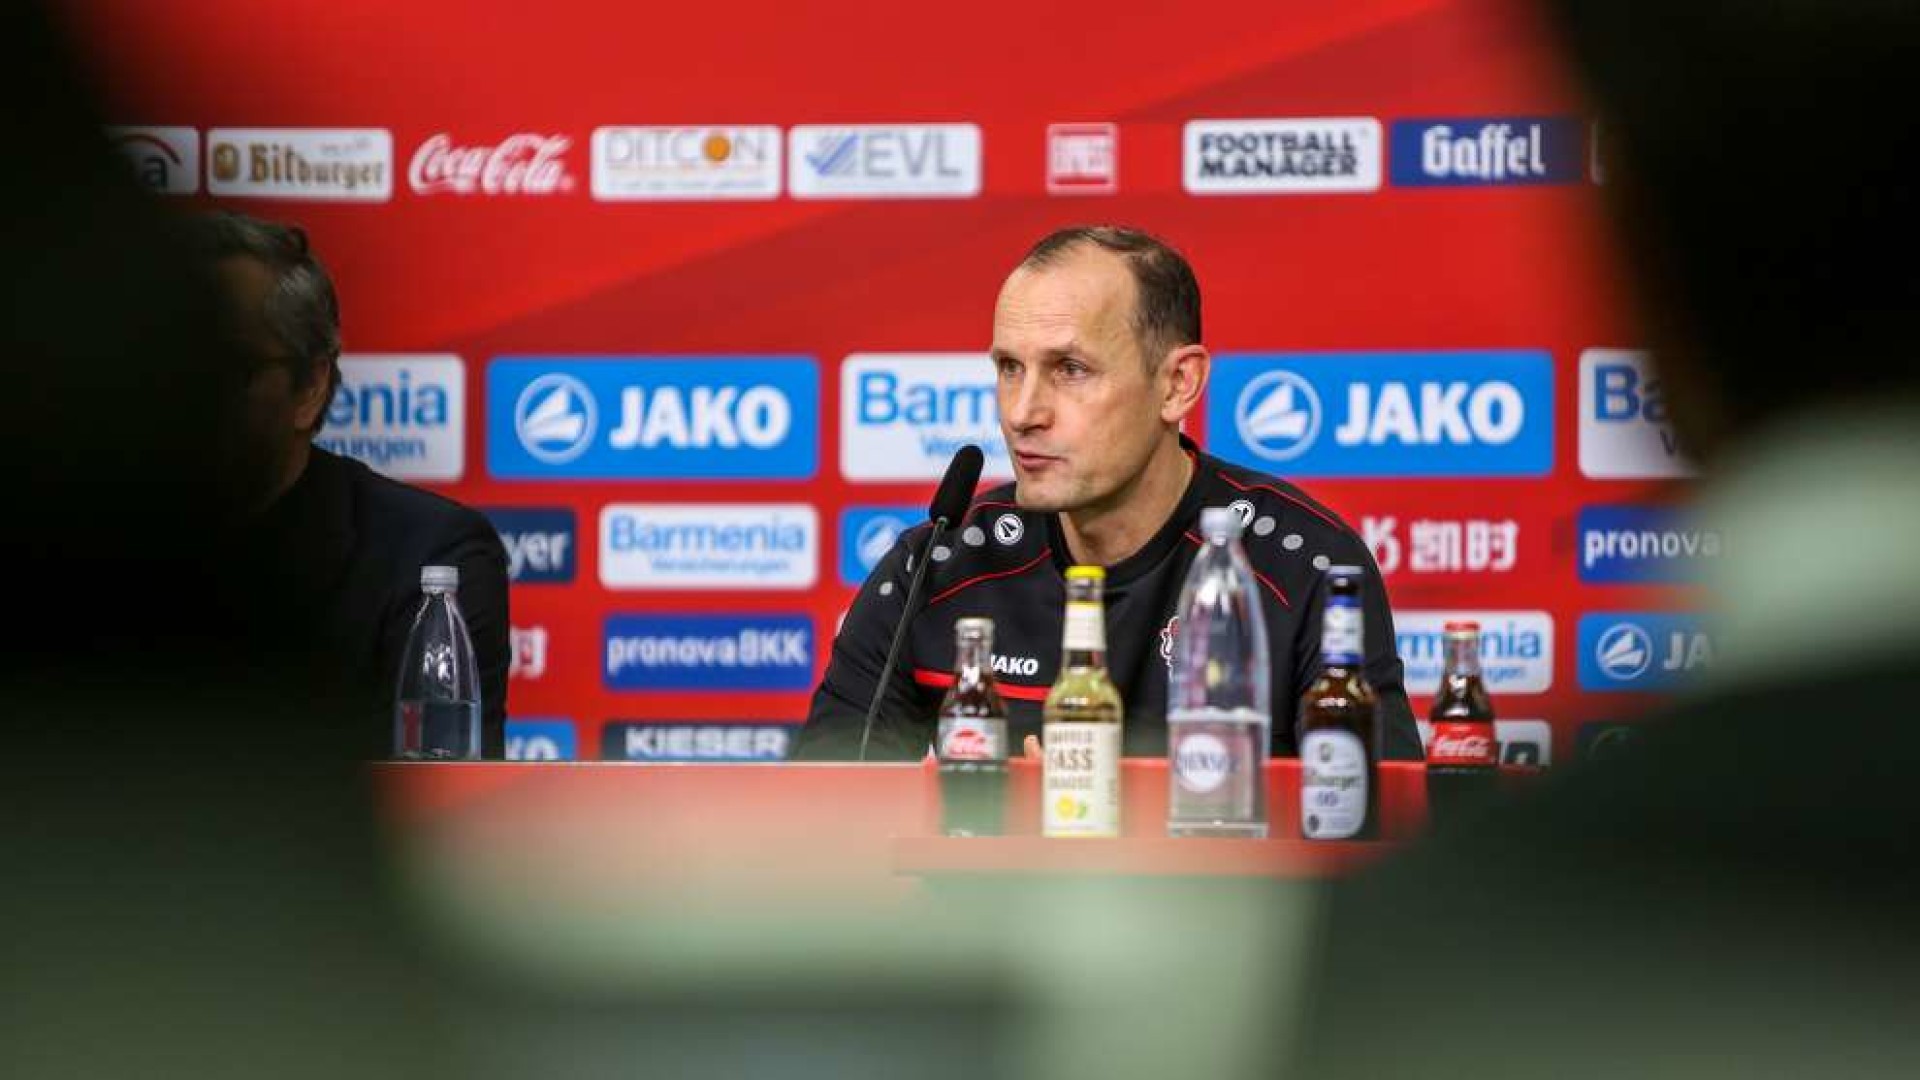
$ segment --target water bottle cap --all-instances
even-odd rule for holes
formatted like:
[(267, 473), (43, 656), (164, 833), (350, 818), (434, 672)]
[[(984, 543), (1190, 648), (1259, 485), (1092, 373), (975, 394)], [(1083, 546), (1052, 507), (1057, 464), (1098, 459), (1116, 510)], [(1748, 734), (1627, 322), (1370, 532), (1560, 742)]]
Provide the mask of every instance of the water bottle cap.
[(1326, 568), (1325, 574), (1330, 577), (1350, 577), (1354, 578), (1361, 577), (1363, 572), (1360, 566), (1352, 565), (1331, 565)]
[(458, 568), (454, 566), (434, 565), (422, 566), (420, 580), (422, 589), (439, 589), (448, 590), (457, 589), (459, 582)]
[(1200, 513), (1200, 530), (1202, 535), (1211, 539), (1219, 536), (1236, 537), (1243, 531), (1243, 525), (1240, 515), (1230, 507), (1205, 507)]

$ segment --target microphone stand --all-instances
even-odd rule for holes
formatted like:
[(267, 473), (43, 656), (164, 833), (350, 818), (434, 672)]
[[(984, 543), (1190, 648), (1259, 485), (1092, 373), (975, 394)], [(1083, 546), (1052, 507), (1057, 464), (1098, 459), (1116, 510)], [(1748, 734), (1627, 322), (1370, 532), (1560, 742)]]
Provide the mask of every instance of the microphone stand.
[(904, 602), (874, 694), (865, 717), (858, 759), (865, 763), (871, 733), (878, 711), (883, 700), (917, 600), (930, 564), (932, 551), (948, 528), (949, 522), (945, 515), (935, 519), (926, 542), (919, 552)]

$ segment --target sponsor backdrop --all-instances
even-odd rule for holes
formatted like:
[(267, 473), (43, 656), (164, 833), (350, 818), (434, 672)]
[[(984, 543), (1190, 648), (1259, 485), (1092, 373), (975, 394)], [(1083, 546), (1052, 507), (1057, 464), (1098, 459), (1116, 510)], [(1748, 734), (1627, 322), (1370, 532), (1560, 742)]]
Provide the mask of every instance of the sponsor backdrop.
[(1675, 511), (1689, 476), (1624, 304), (1598, 210), (1606, 148), (1523, 5), (1505, 2), (1221, 3), (1200, 19), (1129, 18), (1097, 5), (975, 4), (965, 19), (768, 4), (588, 7), (565, 18), (503, 2), (414, 4), (376, 17), (315, 0), (276, 4), (267, 49), (255, 10), (231, 0), (189, 0), (162, 6), (70, 5), (123, 107), (109, 133), (142, 180), (180, 207), (224, 205), (304, 225), (339, 281), (349, 356), (322, 443), (486, 510), (507, 543), (515, 582), (510, 746), (518, 757), (760, 761), (783, 756), (857, 583), (900, 530), (915, 524), (952, 449), (979, 442), (991, 477), (1010, 477), (984, 356), (996, 288), (1021, 251), (1052, 227), (1089, 220), (1138, 223), (1189, 253), (1203, 286), (1215, 382), (1190, 430), (1216, 453), (1303, 482), (1364, 536), (1386, 572), (1416, 708), (1425, 711), (1448, 618), (1477, 616), (1510, 760), (1549, 763), (1617, 744), (1623, 722), (1713, 656), (1687, 592), (1721, 543)]

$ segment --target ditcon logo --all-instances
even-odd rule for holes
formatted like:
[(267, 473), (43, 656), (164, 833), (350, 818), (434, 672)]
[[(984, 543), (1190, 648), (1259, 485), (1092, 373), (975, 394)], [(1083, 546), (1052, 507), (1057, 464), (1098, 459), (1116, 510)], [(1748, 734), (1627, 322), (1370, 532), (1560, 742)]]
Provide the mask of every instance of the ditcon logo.
[(1648, 583), (1682, 583), (1698, 581), (1707, 563), (1721, 555), (1723, 543), (1720, 531), (1693, 524), (1678, 510), (1648, 506), (1595, 506), (1582, 508), (1578, 516), (1579, 550), (1578, 579), (1589, 584)]
[(938, 480), (956, 451), (967, 443), (979, 444), (986, 456), (983, 479), (1011, 480), (1012, 469), (998, 421), (994, 367), (984, 354), (971, 353), (850, 354), (841, 365), (841, 472), (849, 480)]
[(743, 126), (613, 126), (597, 128), (592, 135), (592, 187), (594, 198), (603, 201), (648, 200), (754, 200), (775, 198), (780, 194), (782, 157), (780, 128), (769, 125)]
[(487, 382), (488, 472), (501, 479), (702, 479), (706, 478), (807, 479), (816, 474), (818, 455), (818, 369), (812, 358), (796, 356), (712, 356), (708, 357), (500, 358), (489, 364)]
[(981, 129), (970, 123), (936, 124), (797, 125), (789, 131), (789, 191), (794, 198), (974, 197), (980, 193), (982, 172)]
[(501, 538), (508, 556), (510, 581), (516, 584), (538, 584), (571, 582), (575, 574), (576, 523), (573, 510), (564, 508), (488, 508), (483, 511)]
[(464, 473), (465, 374), (462, 359), (452, 355), (358, 354), (340, 358), (341, 381), (327, 411), (325, 425), (314, 442), (324, 449), (358, 459), (383, 474), (405, 480), (452, 481)]
[(1479, 352), (1228, 355), (1218, 359), (1207, 405), (1207, 431), (1219, 454), (1257, 467), (1284, 463), (1290, 476), (1542, 476), (1552, 471), (1552, 366), (1545, 352)]
[(1655, 691), (1676, 688), (1689, 673), (1713, 664), (1714, 645), (1696, 615), (1672, 613), (1629, 612), (1625, 613), (1596, 613), (1582, 616), (1579, 623), (1579, 683), (1585, 691)]
[(860, 586), (893, 546), (900, 534), (926, 519), (926, 509), (909, 507), (852, 507), (842, 511), (839, 521), (839, 574), (843, 585)]
[(798, 614), (760, 615), (612, 615), (605, 621), (604, 684), (612, 690), (808, 690), (813, 686), (813, 629), (810, 617)]
[(1668, 415), (1662, 384), (1652, 371), (1646, 353), (1630, 350), (1593, 348), (1582, 352), (1579, 367), (1579, 456), (1581, 472), (1591, 479), (1651, 479), (1691, 477), (1695, 469), (1681, 452)]
[(1391, 125), (1392, 182), (1397, 186), (1512, 185), (1574, 182), (1583, 178), (1584, 129), (1579, 121), (1569, 118), (1492, 118), (1400, 121)]
[(510, 719), (506, 725), (506, 759), (512, 761), (572, 761), (578, 757), (576, 728), (570, 719)]
[(1394, 613), (1396, 647), (1405, 667), (1404, 682), (1409, 694), (1430, 695), (1437, 691), (1444, 669), (1444, 625), (1450, 621), (1473, 620), (1481, 626), (1479, 645), (1483, 679), (1490, 693), (1544, 693), (1552, 687), (1554, 622), (1550, 615), (1541, 611), (1410, 611)]
[(604, 507), (600, 518), (599, 575), (604, 587), (620, 589), (716, 589), (809, 588), (816, 582), (818, 557), (818, 517), (811, 504), (720, 505), (714, 504), (617, 504)]

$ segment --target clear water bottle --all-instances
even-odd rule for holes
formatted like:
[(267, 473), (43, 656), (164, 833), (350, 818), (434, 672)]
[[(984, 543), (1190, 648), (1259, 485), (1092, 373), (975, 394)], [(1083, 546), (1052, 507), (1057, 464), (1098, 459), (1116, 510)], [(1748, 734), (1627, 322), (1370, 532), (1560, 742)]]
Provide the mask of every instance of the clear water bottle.
[(1267, 833), (1266, 773), (1271, 725), (1270, 678), (1267, 634), (1256, 580), (1240, 540), (1241, 520), (1230, 508), (1203, 509), (1201, 520), (1202, 546), (1191, 565), (1180, 595), (1169, 688), (1169, 835), (1178, 836), (1266, 837)]
[(413, 621), (401, 663), (395, 703), (395, 756), (412, 760), (473, 760), (481, 757), (481, 706), (478, 678), (470, 636), (457, 602), (458, 573), (457, 566), (422, 566), (421, 582), (424, 598)]

